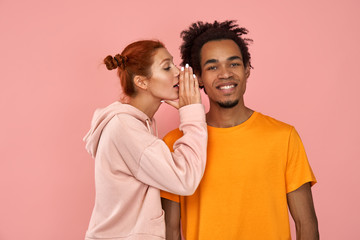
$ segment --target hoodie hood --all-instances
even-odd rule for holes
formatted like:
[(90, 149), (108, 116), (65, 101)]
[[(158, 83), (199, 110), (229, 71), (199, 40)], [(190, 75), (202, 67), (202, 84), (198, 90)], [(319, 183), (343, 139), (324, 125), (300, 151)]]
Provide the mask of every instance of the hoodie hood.
[(118, 114), (122, 114), (123, 113), (128, 114), (143, 122), (146, 126), (149, 132), (153, 134), (152, 127), (154, 124), (156, 130), (156, 126), (155, 122), (151, 119), (144, 113), (138, 109), (128, 104), (123, 104), (117, 101), (104, 108), (96, 110), (93, 116), (91, 124), (91, 128), (83, 139), (86, 143), (86, 149), (94, 159), (96, 155), (98, 145), (102, 131), (111, 119)]

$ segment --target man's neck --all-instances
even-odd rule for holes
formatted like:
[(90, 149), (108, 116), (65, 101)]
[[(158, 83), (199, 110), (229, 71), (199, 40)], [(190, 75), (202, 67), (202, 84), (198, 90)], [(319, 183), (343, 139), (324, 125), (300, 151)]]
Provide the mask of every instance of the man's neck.
[(222, 128), (226, 128), (235, 126), (239, 125), (244, 122), (250, 118), (254, 111), (248, 108), (242, 103), (241, 102), (236, 106), (232, 108), (225, 108), (221, 107), (216, 103), (214, 103), (210, 102), (210, 109), (208, 113), (206, 115), (206, 120), (208, 125), (213, 127)]

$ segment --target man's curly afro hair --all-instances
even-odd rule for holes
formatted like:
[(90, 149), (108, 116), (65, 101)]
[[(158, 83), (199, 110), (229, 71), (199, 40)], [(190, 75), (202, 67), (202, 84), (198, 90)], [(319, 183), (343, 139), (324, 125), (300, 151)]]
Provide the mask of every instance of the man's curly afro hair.
[(185, 65), (187, 63), (193, 68), (195, 73), (201, 75), (200, 56), (200, 52), (203, 45), (209, 41), (227, 39), (233, 40), (239, 47), (241, 52), (244, 65), (251, 67), (251, 57), (248, 48), (248, 44), (253, 40), (241, 37), (249, 32), (247, 29), (239, 27), (235, 20), (230, 20), (222, 22), (214, 21), (214, 23), (204, 23), (200, 21), (194, 23), (190, 25), (189, 29), (182, 31), (180, 35), (183, 40), (183, 42), (180, 48), (182, 61), (181, 65)]

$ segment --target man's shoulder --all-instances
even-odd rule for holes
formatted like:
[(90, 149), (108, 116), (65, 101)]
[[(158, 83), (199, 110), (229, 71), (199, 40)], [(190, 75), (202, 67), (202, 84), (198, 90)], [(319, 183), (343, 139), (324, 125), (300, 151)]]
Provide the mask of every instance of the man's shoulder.
[(293, 126), (289, 124), (274, 118), (274, 117), (269, 116), (261, 113), (260, 112), (256, 112), (258, 116), (257, 117), (257, 123), (267, 128), (272, 128), (278, 130), (285, 130), (290, 131), (294, 128)]
[(167, 144), (171, 143), (172, 144), (178, 139), (183, 136), (183, 132), (179, 130), (179, 128), (178, 128), (176, 129), (175, 129), (169, 132), (165, 135), (163, 139)]

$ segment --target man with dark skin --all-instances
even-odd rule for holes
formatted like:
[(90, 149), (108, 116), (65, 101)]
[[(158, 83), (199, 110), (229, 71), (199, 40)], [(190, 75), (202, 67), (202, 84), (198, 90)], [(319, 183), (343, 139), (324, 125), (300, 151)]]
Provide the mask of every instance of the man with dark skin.
[[(199, 85), (203, 87), (209, 99), (210, 109), (206, 116), (208, 127), (208, 155), (207, 164), (203, 179), (195, 193), (186, 197), (162, 193), (162, 201), (167, 227), (167, 240), (180, 239), (180, 217), (184, 237), (188, 240), (234, 239), (256, 240), (257, 239), (268, 240), (290, 239), (288, 209), (295, 223), (297, 240), (314, 240), (319, 239), (318, 225), (312, 197), (311, 186), (317, 182), (309, 164), (300, 138), (294, 127), (250, 109), (244, 104), (244, 95), (251, 68), (251, 58), (248, 49), (249, 40), (241, 36), (248, 33), (245, 28), (239, 28), (234, 21), (216, 22), (206, 23), (198, 22), (191, 25), (189, 29), (182, 32), (184, 42), (181, 47), (183, 64), (188, 63), (192, 66), (199, 80)], [(179, 130), (173, 130), (164, 139), (170, 148), (182, 134)]]

